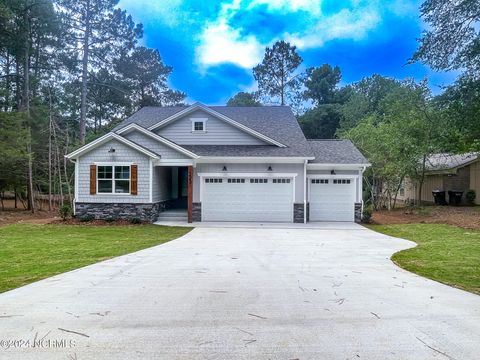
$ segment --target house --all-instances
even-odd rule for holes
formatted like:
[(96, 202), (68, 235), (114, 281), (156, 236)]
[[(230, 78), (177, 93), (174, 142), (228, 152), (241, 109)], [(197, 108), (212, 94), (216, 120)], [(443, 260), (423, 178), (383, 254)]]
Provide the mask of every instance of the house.
[[(434, 199), (432, 193), (433, 190), (442, 190), (447, 192), (447, 200), (448, 198), (448, 191), (463, 191), (464, 194), (462, 200), (463, 204), (466, 201), (465, 194), (470, 189), (475, 190), (477, 197), (475, 200), (476, 204), (480, 204), (480, 156), (476, 153), (453, 154), (439, 153), (428, 157), (426, 161), (426, 174), (422, 190), (422, 194), (421, 201), (427, 203), (433, 203)], [(418, 184), (407, 177), (403, 183), (397, 197), (398, 199), (407, 203), (414, 203), (418, 198)]]
[(207, 106), (197, 103), (190, 106), (178, 107), (145, 107), (134, 114), (109, 133), (67, 155), (75, 164), (75, 199), (74, 210), (77, 216), (93, 215), (97, 218), (138, 218), (152, 223), (169, 212), (184, 213), (189, 222), (204, 221), (249, 221), (262, 222), (359, 221), (362, 209), (362, 173), (369, 163), (348, 140), (307, 140), (288, 106), (245, 107)]

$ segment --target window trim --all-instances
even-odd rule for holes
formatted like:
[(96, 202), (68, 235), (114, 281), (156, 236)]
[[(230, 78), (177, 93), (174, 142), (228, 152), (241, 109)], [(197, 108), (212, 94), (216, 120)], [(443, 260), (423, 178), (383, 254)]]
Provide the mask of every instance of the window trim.
[[(207, 131), (207, 122), (208, 118), (191, 118), (191, 129), (192, 133), (206, 133)], [(195, 123), (203, 123), (203, 130), (196, 130), (195, 127)]]
[[(117, 196), (126, 196), (131, 195), (131, 167), (132, 163), (94, 163), (97, 167), (96, 176), (96, 195)], [(129, 179), (117, 179), (120, 180), (129, 181), (129, 189), (128, 193), (119, 193), (115, 192), (115, 167), (126, 167), (127, 165), (129, 168)], [(99, 179), (99, 166), (112, 166), (112, 179)], [(112, 184), (112, 192), (99, 192), (99, 180), (111, 180)]]

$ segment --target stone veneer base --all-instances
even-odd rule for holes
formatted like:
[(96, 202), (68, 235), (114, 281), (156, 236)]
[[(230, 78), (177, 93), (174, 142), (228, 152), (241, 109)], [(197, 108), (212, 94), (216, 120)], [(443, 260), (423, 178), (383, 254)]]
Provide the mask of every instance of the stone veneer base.
[(294, 203), (294, 217), (294, 223), (304, 223), (304, 204), (302, 203)]
[(199, 202), (196, 202), (192, 203), (192, 222), (200, 222), (202, 221), (201, 216), (201, 203)]
[(362, 203), (355, 203), (354, 208), (354, 220), (356, 223), (360, 223), (362, 220)]
[(167, 200), (155, 203), (107, 203), (75, 202), (75, 215), (80, 218), (82, 217), (91, 215), (96, 219), (115, 219), (130, 220), (134, 218), (138, 218), (143, 221), (151, 223), (156, 222), (160, 213), (167, 207)]

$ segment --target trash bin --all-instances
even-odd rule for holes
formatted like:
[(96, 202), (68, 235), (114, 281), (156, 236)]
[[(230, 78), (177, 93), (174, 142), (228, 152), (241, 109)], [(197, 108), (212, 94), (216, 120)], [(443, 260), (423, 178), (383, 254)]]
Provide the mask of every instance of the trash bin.
[(449, 204), (457, 206), (461, 204), (461, 200), (463, 195), (463, 191), (451, 190), (453, 191), (448, 191), (449, 199)]
[(435, 205), (443, 205), (441, 206), (447, 205), (446, 196), (446, 192), (441, 190), (433, 190), (432, 193), (434, 199)]

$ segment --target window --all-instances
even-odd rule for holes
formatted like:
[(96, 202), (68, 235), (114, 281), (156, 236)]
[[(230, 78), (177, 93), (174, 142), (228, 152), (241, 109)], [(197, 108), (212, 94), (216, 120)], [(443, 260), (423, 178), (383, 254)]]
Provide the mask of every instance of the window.
[(287, 184), (291, 182), (291, 179), (273, 179), (273, 183), (276, 184), (283, 184), (287, 183)]
[(254, 178), (256, 179), (250, 179), (250, 183), (268, 183), (268, 179), (260, 179)]
[(349, 179), (334, 179), (333, 182), (335, 184), (350, 184), (351, 180)]
[(98, 184), (97, 189), (97, 193), (103, 193), (130, 194), (130, 166), (98, 166), (97, 182)]
[(205, 132), (206, 130), (206, 123), (207, 119), (199, 118), (193, 118), (192, 120), (191, 118), (192, 124), (192, 132)]
[(328, 184), (329, 182), (329, 180), (327, 179), (312, 179), (311, 182), (313, 184)]
[(230, 177), (227, 182), (230, 183), (245, 183), (245, 179), (238, 179), (234, 178), (230, 179)]
[(206, 178), (205, 181), (205, 183), (222, 183), (223, 181), (223, 179), (215, 178)]

